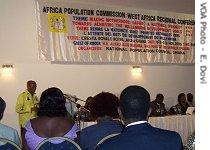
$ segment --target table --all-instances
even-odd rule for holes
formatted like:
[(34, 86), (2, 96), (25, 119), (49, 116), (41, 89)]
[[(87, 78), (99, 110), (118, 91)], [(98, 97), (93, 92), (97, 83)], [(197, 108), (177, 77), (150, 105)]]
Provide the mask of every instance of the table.
[(195, 115), (175, 115), (177, 116), (173, 116), (157, 117), (151, 117), (149, 118), (149, 122), (152, 126), (157, 127), (163, 129), (165, 129), (178, 132), (182, 138), (183, 144), (186, 144), (190, 135), (195, 131)]
[[(154, 117), (150, 117), (148, 122), (153, 126), (159, 128), (168, 130), (175, 131), (179, 133), (182, 139), (184, 145), (185, 144), (186, 144), (188, 140), (188, 138), (195, 130), (195, 115), (177, 115), (175, 116)], [(86, 127), (97, 123), (95, 122), (81, 122), (81, 127), (82, 129)]]

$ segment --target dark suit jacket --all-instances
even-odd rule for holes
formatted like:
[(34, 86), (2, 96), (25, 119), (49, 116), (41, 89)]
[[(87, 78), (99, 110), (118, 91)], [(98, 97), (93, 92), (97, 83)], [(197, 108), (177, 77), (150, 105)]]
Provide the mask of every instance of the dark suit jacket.
[(144, 124), (135, 125), (127, 127), (125, 129), (121, 134), (107, 140), (98, 146), (97, 146), (96, 150), (182, 150), (182, 141), (180, 136), (177, 132), (165, 130), (157, 128), (152, 127), (149, 123), (142, 123)]
[(81, 132), (80, 137), (80, 145), (82, 149), (83, 150), (94, 150), (98, 142), (103, 138), (108, 135), (115, 133), (121, 133), (124, 127), (121, 122), (114, 120), (105, 120), (101, 121), (96, 124), (83, 129)]

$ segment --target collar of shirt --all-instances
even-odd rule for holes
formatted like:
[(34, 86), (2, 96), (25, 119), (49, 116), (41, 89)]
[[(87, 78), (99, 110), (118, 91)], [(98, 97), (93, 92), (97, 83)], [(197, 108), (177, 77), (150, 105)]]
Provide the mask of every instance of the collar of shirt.
[(126, 126), (127, 127), (140, 124), (147, 123), (147, 121), (139, 121), (131, 123)]

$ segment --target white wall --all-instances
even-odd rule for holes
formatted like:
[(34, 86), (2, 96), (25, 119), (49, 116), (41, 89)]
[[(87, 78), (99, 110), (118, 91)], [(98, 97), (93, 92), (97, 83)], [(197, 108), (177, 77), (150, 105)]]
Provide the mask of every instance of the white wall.
[[(14, 0), (0, 0), (0, 7), (1, 20), (0, 27), (0, 65), (7, 63), (12, 63), (14, 66), (14, 72), (13, 77), (7, 79), (1, 76), (0, 77), (0, 96), (6, 100), (7, 106), (4, 118), (2, 122), (14, 127), (14, 128), (18, 129), (18, 119), (15, 110), (16, 96), (26, 88), (26, 80), (33, 79), (38, 83), (37, 95), (39, 96), (41, 92), (48, 87), (57, 86), (61, 88), (65, 93), (69, 93), (77, 96), (82, 99), (102, 91), (109, 91), (117, 94), (124, 88), (129, 85), (134, 84), (142, 85), (150, 91), (152, 100), (159, 91), (165, 95), (165, 102), (168, 107), (176, 103), (176, 99), (179, 92), (190, 92), (194, 93), (194, 66), (172, 66), (168, 65), (162, 66), (143, 66), (143, 72), (140, 78), (134, 78), (130, 71), (132, 66), (124, 65), (57, 65), (44, 62), (38, 60), (37, 40), (35, 24), (34, 0), (21, 0), (21, 2)], [(175, 1), (163, 0), (156, 1), (132, 0), (127, 1), (115, 0), (111, 1), (97, 0), (88, 0), (91, 2), (103, 3), (115, 5), (122, 5), (132, 7), (157, 10), (164, 10), (188, 13), (194, 13), (194, 0), (179, 0), (174, 4)]]

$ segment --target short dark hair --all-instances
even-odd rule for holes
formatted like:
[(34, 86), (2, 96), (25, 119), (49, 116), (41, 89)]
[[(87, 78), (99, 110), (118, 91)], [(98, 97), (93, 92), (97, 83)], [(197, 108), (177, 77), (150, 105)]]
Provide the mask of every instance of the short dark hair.
[(187, 96), (183, 93), (180, 93), (178, 96), (178, 102), (180, 105), (181, 101), (181, 97), (183, 96)]
[(86, 99), (84, 107), (89, 110), (90, 110), (90, 104), (93, 98), (92, 96), (88, 96), (90, 97), (86, 97), (88, 98)]
[(4, 100), (0, 97), (0, 121), (2, 119), (5, 108), (6, 108), (6, 104)]
[(67, 114), (67, 110), (65, 106), (66, 101), (62, 91), (58, 88), (54, 87), (50, 88), (46, 89), (48, 90), (43, 91), (40, 98), (40, 102), (39, 109), (37, 115), (40, 116), (57, 117), (65, 117)]
[(148, 91), (144, 88), (143, 87), (134, 85), (135, 86), (129, 86), (123, 90), (120, 96), (120, 107), (122, 114), (125, 119), (142, 120), (146, 120), (148, 115), (148, 113), (150, 106), (150, 95)]
[(164, 97), (163, 94), (159, 93), (156, 95), (156, 99), (160, 97)]
[(36, 82), (32, 80), (28, 80), (30, 81), (27, 81), (27, 85), (31, 84), (35, 84), (36, 86)]
[(193, 94), (192, 93), (188, 93), (187, 96), (187, 101), (189, 102), (193, 102)]
[(94, 118), (100, 117), (109, 116), (114, 118), (119, 116), (118, 113), (117, 109), (119, 105), (119, 101), (118, 97), (111, 93), (107, 92), (102, 92), (100, 93), (93, 97), (93, 98), (90, 104), (90, 110), (91, 114), (93, 117)]

